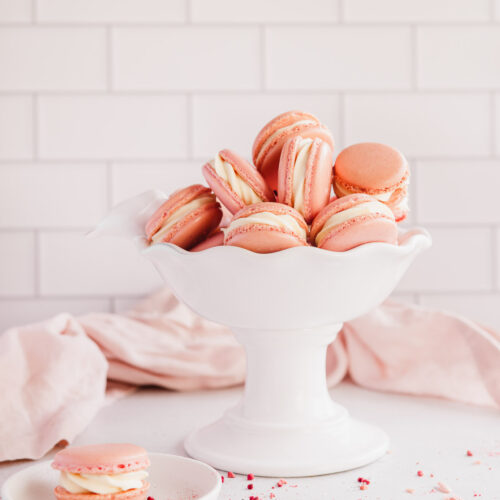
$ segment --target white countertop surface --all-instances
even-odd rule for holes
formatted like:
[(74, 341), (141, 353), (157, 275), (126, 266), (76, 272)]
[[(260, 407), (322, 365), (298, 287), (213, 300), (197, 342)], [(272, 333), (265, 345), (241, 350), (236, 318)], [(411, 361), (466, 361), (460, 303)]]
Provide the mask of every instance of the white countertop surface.
[[(274, 487), (278, 479), (255, 478), (253, 491), (247, 490), (247, 477), (237, 476), (233, 479), (225, 479), (220, 500), (241, 500), (253, 495), (267, 500), (273, 492), (278, 500), (393, 500), (417, 498), (475, 500), (500, 500), (500, 414), (498, 410), (476, 407), (435, 399), (386, 394), (365, 390), (346, 381), (331, 391), (332, 397), (348, 408), (353, 416), (376, 424), (384, 428), (391, 438), (390, 452), (380, 460), (366, 467), (352, 471), (319, 477), (291, 479), (281, 488)], [(78, 438), (74, 444), (129, 441), (143, 446), (148, 450), (185, 455), (182, 440), (192, 430), (215, 419), (229, 406), (235, 403), (241, 394), (241, 388), (195, 393), (176, 393), (152, 388), (139, 391), (102, 409), (92, 423)], [(0, 464), (0, 484), (11, 474), (32, 463), (27, 460)], [(439, 481), (445, 483), (453, 492), (448, 494), (433, 490)], [(370, 486), (362, 492), (356, 479), (360, 476), (370, 480)], [(417, 470), (423, 470), (424, 477), (417, 477)], [(466, 450), (471, 450), (475, 456), (467, 457)]]

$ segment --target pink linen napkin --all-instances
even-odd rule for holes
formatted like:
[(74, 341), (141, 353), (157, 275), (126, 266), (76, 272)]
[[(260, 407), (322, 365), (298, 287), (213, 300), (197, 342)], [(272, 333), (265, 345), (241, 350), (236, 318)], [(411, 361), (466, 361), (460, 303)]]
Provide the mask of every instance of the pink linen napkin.
[[(187, 390), (224, 387), (243, 383), (245, 375), (245, 354), (228, 329), (198, 317), (165, 289), (149, 297), (127, 315), (91, 314), (76, 318), (64, 313), (42, 323), (7, 330), (0, 339), (0, 461), (41, 457), (61, 440), (71, 441), (85, 428), (105, 402), (106, 388), (116, 397), (134, 386), (152, 384), (175, 390)], [(480, 405), (500, 405), (500, 335), (453, 314), (388, 301), (370, 313), (345, 325), (337, 340), (328, 347), (327, 374), (329, 386), (335, 385), (348, 373), (357, 384), (377, 390), (442, 397)]]

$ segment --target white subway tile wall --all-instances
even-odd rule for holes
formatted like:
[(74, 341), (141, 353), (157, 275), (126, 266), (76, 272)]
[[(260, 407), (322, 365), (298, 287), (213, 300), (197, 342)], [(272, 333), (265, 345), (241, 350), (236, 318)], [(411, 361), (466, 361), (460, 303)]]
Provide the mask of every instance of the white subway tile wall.
[(116, 240), (86, 240), (85, 233), (117, 202), (151, 187), (169, 191), (194, 182), (204, 182), (199, 167), (218, 150), (228, 146), (249, 157), (253, 139), (260, 127), (274, 115), (288, 109), (304, 109), (317, 115), (333, 130), (338, 150), (356, 141), (375, 140), (395, 145), (409, 157), (413, 174), (410, 224), (426, 225), (434, 237), (434, 247), (416, 261), (394, 294), (396, 298), (454, 311), (500, 329), (500, 64), (500, 0), (253, 0), (0, 0), (0, 329), (65, 312), (76, 314), (127, 309), (142, 295), (162, 285), (155, 271), (131, 246)]

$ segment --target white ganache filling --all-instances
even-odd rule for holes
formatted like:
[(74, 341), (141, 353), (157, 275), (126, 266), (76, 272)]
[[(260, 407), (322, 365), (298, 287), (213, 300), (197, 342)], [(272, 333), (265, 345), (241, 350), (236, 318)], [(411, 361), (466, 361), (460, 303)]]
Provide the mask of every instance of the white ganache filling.
[(229, 184), (231, 188), (246, 205), (262, 202), (263, 201), (255, 192), (235, 171), (233, 167), (230, 163), (223, 160), (220, 155), (216, 155), (214, 160), (210, 162), (211, 165), (219, 176)]
[(302, 140), (298, 146), (298, 151), (296, 155), (295, 163), (293, 171), (293, 193), (292, 206), (301, 213), (303, 214), (304, 195), (306, 171), (306, 167), (313, 139), (307, 138)]
[(60, 476), (59, 485), (71, 493), (84, 493), (107, 494), (116, 493), (132, 489), (141, 488), (143, 484), (143, 480), (148, 477), (148, 473), (144, 470), (108, 475), (104, 474), (78, 474), (62, 471)]
[(260, 148), (258, 156), (260, 156), (265, 149), (266, 149), (268, 145), (272, 143), (275, 138), (282, 133), (295, 127), (299, 125), (308, 124), (315, 124), (318, 122), (308, 119), (304, 119), (306, 120), (301, 120), (297, 121), (290, 125), (280, 128), (268, 137)]
[(207, 203), (214, 202), (214, 197), (211, 195), (206, 195), (195, 199), (185, 205), (184, 205), (174, 212), (165, 222), (160, 230), (153, 235), (151, 239), (153, 243), (159, 243), (163, 241), (163, 238), (173, 225), (183, 218), (183, 217)]
[[(371, 196), (379, 201), (386, 203), (388, 202), (395, 192), (396, 190), (403, 189), (407, 188), (409, 182), (408, 178), (402, 185), (392, 190), (387, 191), (377, 194), (370, 194)], [(346, 189), (342, 186), (335, 179), (335, 190), (339, 192), (342, 196), (352, 194), (358, 191), (350, 191)]]
[(290, 231), (305, 240), (307, 235), (305, 230), (293, 216), (286, 214), (274, 214), (270, 212), (260, 212), (248, 216), (233, 220), (224, 232), (229, 233), (233, 230), (243, 226), (254, 224), (263, 224), (284, 229)]
[(358, 216), (368, 215), (376, 213), (384, 215), (394, 220), (394, 216), (390, 208), (378, 201), (368, 201), (334, 214), (328, 218), (321, 231), (316, 236), (316, 241), (317, 245), (320, 245), (322, 241), (329, 231), (332, 228)]

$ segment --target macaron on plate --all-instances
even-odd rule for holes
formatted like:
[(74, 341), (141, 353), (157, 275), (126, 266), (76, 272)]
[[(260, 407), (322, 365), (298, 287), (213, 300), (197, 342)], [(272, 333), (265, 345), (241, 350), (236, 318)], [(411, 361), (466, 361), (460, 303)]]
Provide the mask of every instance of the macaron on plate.
[[(157, 453), (148, 453), (150, 464), (147, 470), (149, 474), (147, 481), (150, 486), (144, 498), (152, 497), (156, 500), (214, 500), (218, 498), (221, 487), (220, 474), (207, 464), (186, 457)], [(1, 500), (55, 500), (54, 488), (59, 484), (61, 472), (53, 468), (52, 461), (48, 460), (26, 468), (12, 475), (3, 485), (1, 491)], [(108, 495), (99, 495), (87, 494), (83, 497), (89, 500), (94, 498), (107, 499)], [(71, 495), (71, 499), (77, 495)], [(131, 499), (136, 497), (126, 497)], [(145, 495), (137, 497), (141, 498)]]

